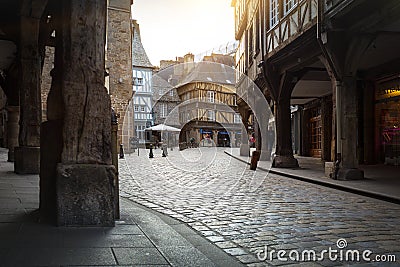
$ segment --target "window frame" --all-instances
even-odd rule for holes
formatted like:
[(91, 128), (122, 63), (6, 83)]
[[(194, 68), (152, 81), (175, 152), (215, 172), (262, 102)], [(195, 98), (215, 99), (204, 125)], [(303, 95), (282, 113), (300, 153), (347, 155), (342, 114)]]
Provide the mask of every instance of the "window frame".
[(208, 90), (206, 94), (206, 96), (207, 102), (214, 103), (215, 103), (215, 92), (210, 90)]
[(276, 26), (279, 22), (279, 0), (270, 0), (270, 28), (272, 28)]
[(167, 117), (168, 113), (168, 107), (166, 103), (161, 103), (160, 106), (160, 118), (164, 118)]
[(297, 0), (284, 0), (284, 16), (285, 16), (289, 13), (297, 6), (299, 1)]

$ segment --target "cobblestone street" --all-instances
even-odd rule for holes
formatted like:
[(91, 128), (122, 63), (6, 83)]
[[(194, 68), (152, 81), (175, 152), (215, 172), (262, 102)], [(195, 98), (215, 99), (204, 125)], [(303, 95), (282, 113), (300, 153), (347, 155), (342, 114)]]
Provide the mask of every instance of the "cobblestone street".
[[(159, 149), (154, 151), (155, 158), (148, 159), (148, 150), (140, 150), (140, 156), (135, 153), (128, 155), (119, 161), (121, 196), (185, 222), (223, 250), (249, 266), (264, 266), (293, 264), (297, 266), (341, 266), (345, 265), (370, 266), (398, 266), (400, 257), (400, 206), (393, 204), (271, 174), (261, 171), (249, 171), (247, 165), (226, 155), (223, 148), (200, 148), (181, 151), (169, 151), (168, 157), (163, 158)], [(374, 260), (376, 255), (395, 255), (398, 262), (386, 263), (338, 260), (333, 261), (327, 256), (319, 258), (319, 252), (330, 248), (338, 250), (370, 250), (374, 252), (368, 257)], [(314, 250), (319, 260), (314, 262), (303, 262), (278, 260), (277, 253), (273, 253), (273, 260), (269, 257), (256, 257), (264, 254), (266, 247), (268, 252), (281, 250), (290, 251)], [(339, 239), (348, 243), (340, 246), (336, 243)]]

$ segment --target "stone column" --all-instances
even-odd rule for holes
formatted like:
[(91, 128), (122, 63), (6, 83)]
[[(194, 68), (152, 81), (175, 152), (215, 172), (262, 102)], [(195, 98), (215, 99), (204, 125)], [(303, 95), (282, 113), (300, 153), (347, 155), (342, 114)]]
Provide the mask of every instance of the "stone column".
[(356, 77), (348, 76), (343, 78), (342, 83), (335, 89), (340, 91), (339, 92), (337, 101), (340, 101), (340, 105), (336, 105), (337, 111), (337, 116), (342, 117), (337, 121), (342, 125), (339, 127), (340, 133), (337, 138), (341, 138), (341, 142), (337, 143), (342, 146), (337, 148), (341, 154), (340, 168), (337, 174), (337, 179), (342, 180), (364, 179), (364, 172), (358, 168), (357, 144), (358, 142), (358, 123), (357, 104), (358, 106), (357, 94)]
[(16, 173), (23, 174), (31, 173), (32, 174), (38, 174), (40, 169), (40, 135), (41, 111), (41, 97), (40, 90), (41, 68), (41, 60), (39, 52), (39, 38), (40, 18), (33, 17), (29, 17), (22, 15), (20, 18), (21, 30), (19, 52), (20, 50), (19, 59), (21, 69), (20, 86), (20, 118), (19, 141), (19, 147), (15, 147), (15, 160), (14, 169)]
[(18, 146), (19, 121), (19, 106), (8, 106), (6, 107), (7, 113), (7, 139), (8, 157), (8, 161), (10, 162), (14, 162), (14, 148)]
[(105, 52), (106, 0), (62, 0), (62, 28), (60, 34), (60, 42), (63, 65), (61, 76), (61, 84), (64, 107), (64, 115), (62, 133), (63, 149), (62, 147), (61, 162), (57, 166), (56, 173), (57, 225), (84, 225), (113, 226), (115, 217), (114, 200), (116, 185), (116, 168), (112, 165), (111, 146), (111, 105), (110, 98), (104, 85), (105, 63), (104, 58)]
[(322, 134), (322, 138), (321, 142), (322, 154), (321, 156), (322, 160), (327, 161), (332, 161), (331, 154), (332, 126), (332, 107), (331, 102), (328, 101), (327, 98), (323, 98), (321, 102), (321, 112)]
[(276, 152), (275, 156), (273, 160), (273, 167), (282, 168), (292, 168), (299, 167), (298, 161), (294, 158), (293, 154), (292, 145), (291, 122), (290, 97), (281, 97), (276, 103), (275, 119), (276, 121)]

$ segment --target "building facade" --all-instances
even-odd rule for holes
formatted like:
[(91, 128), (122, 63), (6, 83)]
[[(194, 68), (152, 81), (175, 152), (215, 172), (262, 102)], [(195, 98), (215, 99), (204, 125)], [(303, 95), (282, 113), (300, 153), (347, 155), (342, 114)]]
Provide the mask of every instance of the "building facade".
[(179, 96), (176, 89), (172, 84), (165, 80), (156, 72), (153, 76), (153, 97), (154, 125), (164, 124), (178, 128), (180, 128), (180, 124), (177, 110), (180, 103)]
[[(236, 68), (240, 74), (235, 78), (239, 89), (244, 77), (248, 77), (258, 85), (274, 110), (276, 129), (276, 149), (273, 165), (277, 167), (298, 167), (297, 161), (293, 156), (293, 144), (297, 145), (296, 152), (301, 155), (318, 157), (325, 161), (334, 161), (336, 167), (332, 177), (339, 179), (363, 179), (363, 173), (359, 168), (359, 163), (386, 163), (398, 161), (398, 106), (395, 102), (398, 98), (398, 82), (397, 78), (400, 68), (398, 62), (400, 54), (395, 48), (400, 42), (395, 36), (400, 32), (399, 19), (395, 14), (400, 8), (398, 1), (373, 2), (361, 0), (235, 0), (231, 3), (235, 10), (235, 32), (239, 45), (236, 57)], [(240, 102), (239, 106), (243, 114), (251, 113), (246, 103)]]
[(234, 83), (233, 57), (225, 55), (215, 54), (211, 54), (213, 55), (204, 57), (203, 61), (198, 63), (193, 63), (193, 57), (184, 56), (188, 59), (184, 67), (184, 79), (176, 86), (181, 102), (179, 109), (179, 120), (182, 127), (180, 138), (180, 143), (189, 143), (192, 141), (201, 146), (238, 146), (240, 141), (241, 121), (240, 115), (237, 112), (236, 100), (237, 98)]
[(144, 143), (146, 139), (145, 133), (145, 129), (152, 126), (154, 124), (153, 115), (153, 98), (152, 79), (154, 66), (150, 62), (141, 41), (140, 30), (139, 25), (135, 19), (132, 22), (133, 35), (132, 44), (132, 48), (133, 86), (134, 96), (130, 104), (129, 108), (133, 109), (134, 115), (135, 137), (138, 139), (139, 143)]

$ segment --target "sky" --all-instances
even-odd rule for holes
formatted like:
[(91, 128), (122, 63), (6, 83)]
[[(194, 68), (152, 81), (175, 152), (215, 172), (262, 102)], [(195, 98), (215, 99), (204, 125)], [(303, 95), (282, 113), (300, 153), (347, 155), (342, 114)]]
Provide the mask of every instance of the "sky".
[(178, 56), (183, 56), (190, 52), (195, 55), (199, 54), (235, 40), (234, 35), (234, 10), (230, 5), (232, 0), (134, 0), (132, 8), (132, 18), (137, 20), (140, 26), (142, 44), (152, 64), (158, 66), (160, 60), (168, 59), (173, 60)]

